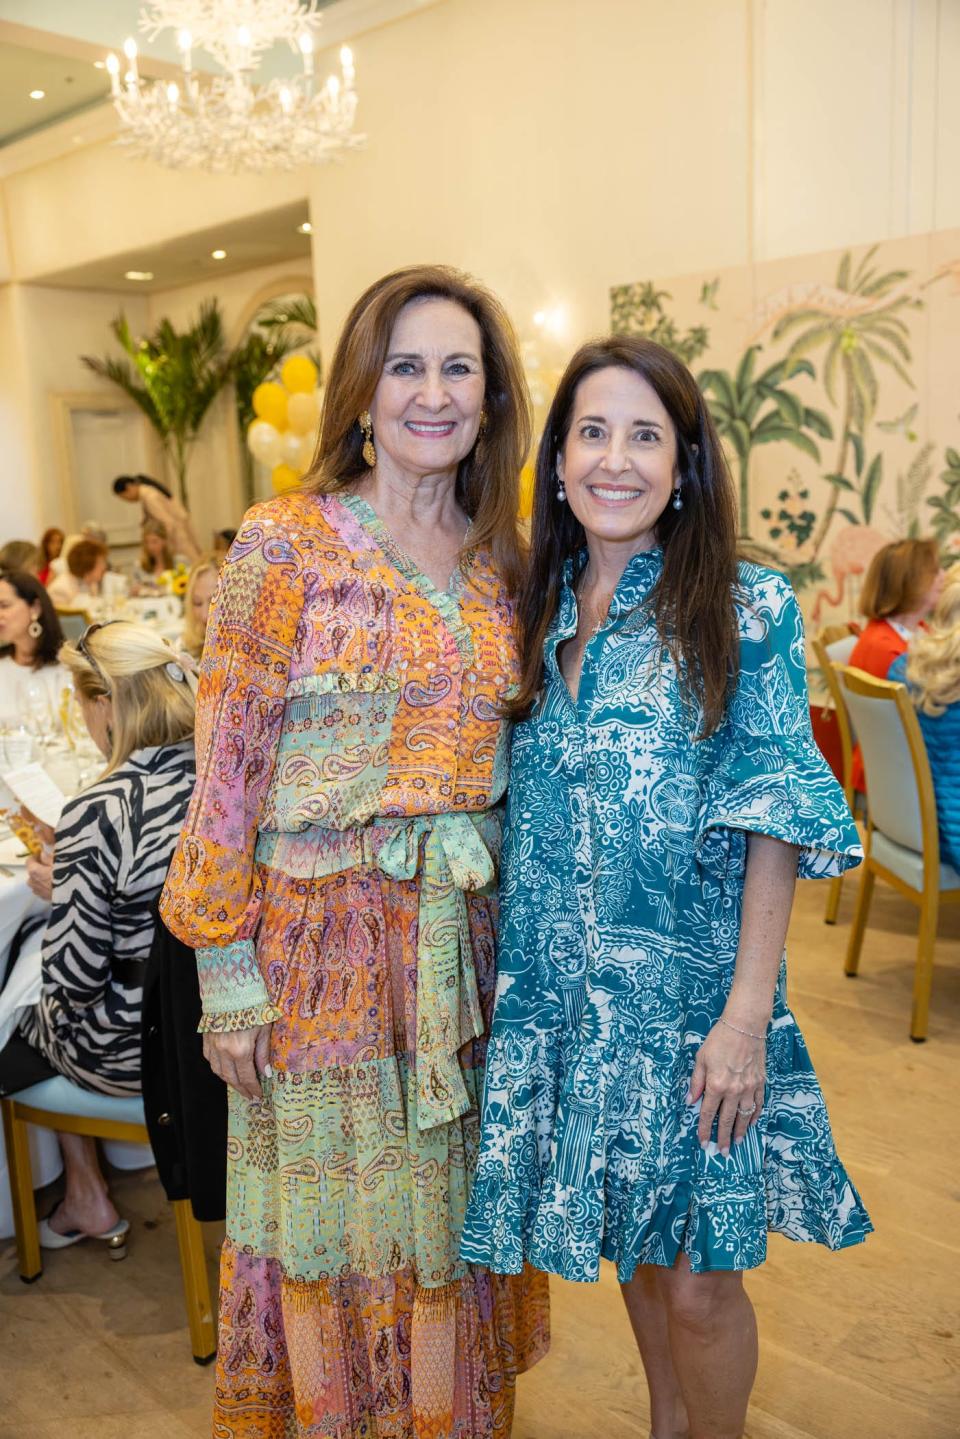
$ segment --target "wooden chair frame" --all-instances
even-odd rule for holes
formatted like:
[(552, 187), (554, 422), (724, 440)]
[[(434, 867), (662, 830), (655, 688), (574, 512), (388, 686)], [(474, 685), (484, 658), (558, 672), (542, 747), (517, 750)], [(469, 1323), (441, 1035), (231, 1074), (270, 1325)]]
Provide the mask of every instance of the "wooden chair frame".
[[(87, 1118), (35, 1108), (12, 1097), (0, 1099), (9, 1172), (20, 1279), (31, 1284), (41, 1277), (42, 1267), (27, 1129), (27, 1124), (102, 1140), (115, 1140), (150, 1145), (145, 1125), (116, 1120)], [(193, 1357), (198, 1365), (207, 1365), (216, 1355), (216, 1333), (201, 1228), (193, 1214), (189, 1200), (172, 1201)]]
[[(810, 642), (836, 715), (838, 733), (841, 745), (842, 767), (842, 786), (848, 806), (853, 814), (855, 801), (852, 779), (853, 752), (854, 748), (853, 731), (836, 669), (826, 647), (852, 634), (849, 625), (827, 626)], [(827, 924), (836, 924), (844, 877), (842, 873), (830, 880), (824, 919)]]
[(866, 698), (894, 703), (906, 736), (917, 788), (921, 820), (923, 873), (923, 888), (916, 889), (872, 857), (871, 842), (874, 827), (870, 814), (868, 774), (866, 852), (845, 963), (845, 973), (851, 978), (857, 976), (861, 951), (876, 879), (880, 878), (917, 906), (920, 913), (910, 1032), (911, 1039), (918, 1044), (926, 1040), (934, 955), (940, 904), (960, 902), (960, 888), (941, 890), (939, 833), (933, 780), (922, 732), (905, 686), (899, 683), (883, 680), (848, 666), (835, 666), (847, 690)]

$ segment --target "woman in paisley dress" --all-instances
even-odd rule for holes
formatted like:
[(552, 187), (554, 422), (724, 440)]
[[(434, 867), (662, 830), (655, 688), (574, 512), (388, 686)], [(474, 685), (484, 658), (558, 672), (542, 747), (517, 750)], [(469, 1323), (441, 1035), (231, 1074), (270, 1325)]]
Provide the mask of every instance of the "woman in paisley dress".
[(736, 561), (733, 492), (714, 425), (693, 377), (670, 352), (644, 339), (615, 339), (587, 344), (572, 360), (551, 407), (537, 461), (531, 565), (519, 603), (522, 661), (503, 858), (501, 943), (496, 1008), (488, 1053), (481, 1149), (460, 1253), (507, 1275), (528, 1263), (571, 1280), (596, 1280), (601, 1256), (615, 1263), (646, 1371), (656, 1439), (733, 1439), (741, 1434), (757, 1356), (756, 1324), (741, 1272), (764, 1261), (768, 1229), (835, 1248), (860, 1242), (872, 1226), (836, 1155), (820, 1090), (786, 996), (783, 948), (796, 878), (834, 875), (862, 858), (857, 830), (810, 733), (802, 624), (791, 586), (777, 573)]
[(528, 1270), (501, 1277), (459, 1259), (459, 1240), (479, 1137), (479, 1100), (495, 977), (496, 881), (509, 744), (501, 700), (518, 679), (513, 596), (518, 582), (517, 483), (529, 435), (529, 407), (513, 333), (494, 298), (453, 270), (419, 268), (390, 274), (362, 295), (348, 319), (331, 364), (316, 461), (304, 489), (251, 509), (229, 553), (207, 627), (198, 704), (198, 783), (163, 898), (167, 926), (198, 953), (207, 1058), (231, 1087), (227, 1237), (222, 1254), (215, 1439), (509, 1439), (516, 1377), (547, 1348), (547, 1279)]

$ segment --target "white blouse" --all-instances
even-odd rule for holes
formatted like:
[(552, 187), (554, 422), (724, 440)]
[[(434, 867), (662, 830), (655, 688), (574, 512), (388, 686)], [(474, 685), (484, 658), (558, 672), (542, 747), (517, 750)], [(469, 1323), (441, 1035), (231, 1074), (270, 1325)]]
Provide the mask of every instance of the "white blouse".
[(36, 735), (60, 728), (60, 707), (63, 691), (72, 685), (69, 671), (58, 663), (48, 664), (36, 669), (17, 664), (12, 655), (0, 656), (0, 729), (9, 729), (23, 725)]

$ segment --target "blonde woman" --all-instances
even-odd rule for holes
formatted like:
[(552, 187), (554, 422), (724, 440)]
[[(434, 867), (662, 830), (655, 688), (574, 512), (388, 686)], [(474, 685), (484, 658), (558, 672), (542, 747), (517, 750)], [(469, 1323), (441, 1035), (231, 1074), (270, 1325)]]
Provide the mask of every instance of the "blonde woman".
[[(143, 971), (155, 929), (155, 908), (195, 780), (193, 734), (196, 684), (189, 659), (174, 652), (151, 630), (136, 623), (91, 624), (76, 645), (65, 644), (59, 656), (70, 672), (87, 729), (108, 763), (101, 777), (64, 809), (53, 840), (55, 857), (45, 876), (38, 864), (31, 867), (31, 888), (51, 903), (42, 941), (42, 984), (39, 1002), (20, 1018), (19, 1031), (0, 1054), (0, 1093), (9, 1094), (58, 1072), (83, 1088), (117, 1096), (140, 1093), (140, 1019)], [(61, 1135), (67, 1178), (65, 1197), (41, 1227), (41, 1243), (48, 1248), (64, 1247), (87, 1237), (114, 1238), (127, 1230), (112, 1204), (91, 1140)]]
[(194, 659), (199, 660), (202, 653), (209, 614), (219, 575), (219, 563), (215, 554), (207, 553), (199, 558), (188, 573), (184, 602), (184, 616), (183, 647)]
[(175, 563), (166, 528), (159, 520), (146, 519), (143, 524), (141, 540), (141, 549), (138, 563), (134, 566), (133, 577), (135, 585), (142, 587), (154, 587), (159, 583), (160, 577), (165, 571), (172, 571)]
[(916, 708), (931, 767), (937, 807), (941, 860), (960, 870), (960, 570), (959, 566), (950, 571), (933, 614), (926, 628), (916, 634), (907, 653), (896, 660), (888, 673), (889, 679), (907, 683)]

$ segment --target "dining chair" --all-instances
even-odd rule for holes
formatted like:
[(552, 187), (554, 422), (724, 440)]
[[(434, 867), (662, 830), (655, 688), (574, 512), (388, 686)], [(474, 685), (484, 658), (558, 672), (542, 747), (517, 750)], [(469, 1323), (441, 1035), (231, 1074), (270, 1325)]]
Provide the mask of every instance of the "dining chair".
[(57, 614), (64, 637), (68, 642), (74, 643), (79, 639), (90, 622), (90, 614), (84, 609), (58, 609)]
[(941, 861), (935, 796), (929, 761), (918, 720), (904, 684), (879, 679), (855, 668), (843, 666), (837, 668), (863, 757), (867, 783), (867, 823), (866, 852), (845, 963), (846, 975), (856, 977), (876, 879), (881, 879), (918, 906), (920, 913), (910, 1029), (910, 1038), (918, 1043), (926, 1040), (934, 954), (940, 904), (960, 902), (960, 872)]
[[(811, 642), (836, 718), (842, 758), (841, 781), (847, 803), (853, 814), (856, 804), (852, 781), (852, 762), (855, 736), (835, 666), (847, 664), (859, 637), (847, 625), (825, 626)], [(824, 920), (829, 924), (836, 923), (841, 898), (844, 875), (840, 873), (829, 882)]]
[[(149, 1144), (143, 1102), (139, 1095), (126, 1098), (107, 1096), (84, 1090), (61, 1075), (43, 1081), (0, 1100), (8, 1161), (20, 1278), (27, 1284), (41, 1278), (42, 1266), (27, 1133), (27, 1124), (71, 1134)], [(196, 1363), (204, 1366), (216, 1356), (215, 1327), (200, 1223), (195, 1219), (188, 1199), (172, 1201), (193, 1357)], [(108, 1242), (112, 1259), (126, 1257), (126, 1234)], [(169, 1116), (160, 1115), (157, 1122), (169, 1121)]]

